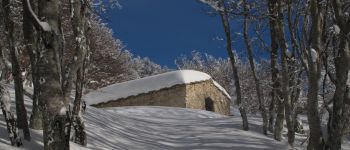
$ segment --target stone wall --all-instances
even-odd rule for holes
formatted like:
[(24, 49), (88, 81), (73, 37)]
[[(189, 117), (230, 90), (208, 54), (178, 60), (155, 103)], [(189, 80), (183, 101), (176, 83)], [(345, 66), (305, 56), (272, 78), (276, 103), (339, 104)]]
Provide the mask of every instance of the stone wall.
[(208, 80), (208, 81), (194, 83), (186, 85), (186, 106), (187, 108), (200, 109), (206, 110), (206, 99), (210, 99), (213, 103), (213, 111), (219, 113), (219, 114), (228, 115), (230, 114), (230, 99), (221, 91), (214, 85), (212, 80)]
[(212, 101), (213, 105), (213, 111), (225, 115), (230, 115), (230, 99), (221, 91), (214, 85), (212, 79), (207, 81), (198, 82), (185, 85), (176, 85), (169, 88), (165, 88), (160, 90), (129, 97), (116, 100), (112, 100), (106, 103), (102, 103), (95, 105), (91, 106), (102, 108), (109, 107), (132, 106), (162, 106), (177, 107), (199, 109), (206, 110), (206, 104), (205, 100), (208, 99)]
[(161, 106), (180, 107), (184, 108), (186, 107), (185, 102), (186, 90), (185, 85), (176, 85), (170, 88), (165, 88), (158, 91), (155, 91), (147, 93), (140, 94), (136, 96), (131, 96), (129, 97), (111, 101), (106, 103), (101, 103), (96, 105), (92, 105), (92, 106), (100, 108), (109, 107), (132, 106)]

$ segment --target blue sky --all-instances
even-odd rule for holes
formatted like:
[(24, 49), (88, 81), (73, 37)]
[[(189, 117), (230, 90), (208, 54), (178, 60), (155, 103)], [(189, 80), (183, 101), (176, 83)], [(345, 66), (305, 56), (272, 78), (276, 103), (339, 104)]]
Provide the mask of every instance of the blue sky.
[[(221, 40), (217, 40), (217, 37), (223, 38), (223, 31), (219, 16), (209, 16), (204, 12), (205, 5), (195, 0), (119, 0), (122, 7), (121, 9), (115, 9), (111, 10), (107, 13), (108, 19), (105, 20), (114, 32), (114, 36), (121, 39), (134, 54), (144, 57), (148, 57), (157, 63), (173, 68), (175, 67), (173, 60), (183, 54), (190, 54), (192, 50), (203, 52), (219, 57), (227, 57), (225, 49), (225, 42)], [(234, 45), (234, 49), (242, 49), (242, 45)], [(233, 29), (241, 27), (234, 24)]]

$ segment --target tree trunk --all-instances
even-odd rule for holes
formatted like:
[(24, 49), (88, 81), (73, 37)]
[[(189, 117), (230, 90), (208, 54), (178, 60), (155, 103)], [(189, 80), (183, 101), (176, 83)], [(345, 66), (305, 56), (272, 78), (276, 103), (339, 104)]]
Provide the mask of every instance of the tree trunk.
[[(32, 129), (41, 130), (42, 130), (42, 113), (40, 109), (39, 111), (39, 101), (38, 97), (39, 91), (39, 75), (37, 72), (37, 57), (39, 53), (37, 45), (37, 41), (35, 35), (34, 37), (35, 32), (32, 25), (30, 17), (30, 12), (26, 6), (26, 2), (24, 1), (22, 2), (23, 8), (23, 32), (25, 48), (30, 58), (31, 71), (33, 83), (33, 99), (32, 97), (33, 102), (33, 106), (31, 115), (30, 120), (30, 124), (29, 124)], [(35, 8), (37, 7), (31, 3), (31, 5)]]
[(73, 110), (73, 120), (72, 118), (73, 123), (72, 124), (74, 128), (74, 137), (73, 141), (78, 144), (84, 145), (85, 146), (87, 145), (85, 128), (85, 124), (82, 117), (81, 112), (82, 114), (82, 94), (84, 82), (84, 69), (82, 68), (83, 69), (79, 69), (77, 75), (76, 88), (76, 92)]
[(277, 115), (275, 123), (275, 127), (274, 136), (275, 140), (280, 141), (282, 140), (282, 138), (283, 124), (285, 115), (284, 113), (285, 109), (283, 99), (280, 97), (278, 97), (276, 103), (277, 101), (277, 109), (276, 111)]
[(249, 14), (248, 5), (246, 0), (243, 0), (244, 10), (244, 19), (243, 32), (244, 40), (246, 47), (247, 52), (248, 54), (248, 58), (250, 65), (250, 66), (255, 83), (256, 90), (259, 104), (259, 110), (261, 111), (261, 115), (263, 120), (263, 134), (267, 135), (267, 130), (268, 118), (266, 110), (264, 103), (264, 99), (262, 95), (260, 83), (260, 81), (257, 76), (255, 66), (253, 55), (253, 52), (248, 33), (249, 27), (248, 20)]
[(308, 120), (310, 128), (310, 137), (309, 141), (308, 150), (313, 150), (311, 149), (317, 150), (318, 148), (322, 148), (321, 144), (322, 138), (322, 134), (321, 127), (320, 123), (321, 123), (318, 111), (318, 88), (319, 84), (318, 83), (319, 79), (317, 76), (319, 75), (314, 73), (315, 74), (310, 74), (308, 79), (309, 81), (309, 87), (307, 98), (308, 96), (308, 102), (307, 107), (308, 111), (307, 116), (308, 114)]
[(59, 13), (59, 1), (53, 1), (39, 0), (38, 7), (39, 17), (35, 14), (30, 5), (28, 0), (24, 0), (26, 6), (30, 12), (33, 25), (40, 31), (40, 36), (43, 41), (42, 46), (43, 48), (40, 52), (40, 57), (37, 64), (38, 73), (40, 76), (39, 82), (40, 86), (39, 100), (43, 114), (43, 128), (44, 150), (54, 150), (69, 149), (69, 142), (67, 142), (65, 133), (67, 118), (66, 114), (67, 112), (61, 84), (61, 73), (59, 53), (62, 48), (60, 30), (61, 27)]
[(68, 103), (71, 92), (73, 88), (74, 80), (76, 79), (78, 70), (82, 68), (87, 52), (88, 47), (87, 43), (86, 34), (86, 18), (88, 6), (88, 1), (76, 0), (72, 0), (70, 1), (72, 17), (71, 15), (71, 17), (74, 36), (76, 41), (75, 54), (74, 58), (70, 61), (65, 72), (63, 83), (63, 92), (65, 99), (66, 103)]
[[(276, 125), (274, 120), (275, 104), (277, 102), (277, 104), (282, 104), (278, 102), (279, 98), (278, 91), (280, 87), (279, 87), (277, 62), (278, 58), (278, 44), (276, 38), (276, 32), (274, 29), (276, 22), (276, 18), (274, 1), (270, 0), (268, 2), (269, 15), (269, 19), (271, 46), (270, 58), (271, 60), (271, 78), (272, 84), (271, 99), (271, 103), (269, 109), (269, 129), (272, 133), (274, 130), (274, 125)], [(284, 115), (278, 117), (283, 120), (284, 120)], [(276, 132), (281, 133), (281, 129)], [(280, 108), (280, 111), (285, 110)], [(282, 121), (275, 121), (279, 123)], [(276, 124), (279, 125), (280, 127), (280, 124)], [(281, 136), (282, 135), (278, 136), (281, 137)]]
[(347, 34), (343, 33), (341, 33), (340, 40), (339, 53), (339, 57), (336, 57), (335, 61), (336, 67), (336, 90), (333, 99), (333, 108), (331, 120), (330, 125), (329, 145), (332, 150), (341, 150), (341, 146), (343, 134), (343, 130), (345, 122), (346, 114), (345, 104), (344, 102), (346, 98), (347, 94), (346, 95), (347, 89), (347, 84), (349, 72), (349, 65), (345, 65), (350, 61), (350, 54), (348, 44), (348, 42), (346, 38)]
[(17, 48), (15, 48), (11, 50), (10, 55), (11, 53), (12, 69), (12, 74), (14, 78), (15, 90), (16, 109), (17, 119), (17, 125), (19, 129), (23, 130), (24, 139), (30, 141), (31, 138), (28, 124), (27, 113), (24, 103), (23, 86), (22, 76), (21, 73), (19, 63), (17, 59), (16, 52), (15, 52)]
[(22, 146), (22, 142), (20, 136), (19, 136), (16, 124), (16, 119), (15, 119), (13, 114), (10, 109), (11, 107), (11, 99), (10, 94), (3, 83), (0, 83), (0, 100), (2, 112), (4, 116), (6, 124), (9, 137), (12, 146), (14, 146), (15, 145), (19, 147)]
[[(303, 126), (298, 121), (298, 115), (302, 113), (303, 111), (303, 109), (299, 107), (295, 107), (295, 103), (296, 105), (298, 101), (300, 96), (301, 90), (300, 86), (299, 85), (301, 84), (302, 80), (301, 81), (302, 71), (299, 71), (298, 75), (294, 76), (292, 80), (292, 85), (291, 83), (290, 87), (294, 86), (292, 90), (291, 99), (291, 110), (293, 110), (293, 115), (292, 120), (294, 128), (294, 132), (300, 133), (304, 133)], [(291, 71), (294, 72), (298, 72), (295, 70)], [(295, 77), (297, 78), (294, 78)]]
[(288, 142), (292, 147), (294, 142), (295, 136), (293, 121), (293, 111), (291, 107), (290, 89), (289, 84), (290, 80), (289, 75), (288, 56), (288, 50), (286, 46), (287, 44), (285, 37), (283, 23), (283, 19), (282, 4), (279, 0), (277, 4), (278, 18), (275, 25), (277, 30), (276, 35), (278, 40), (279, 46), (281, 49), (281, 53), (280, 51), (281, 56), (282, 74), (282, 96), (284, 100), (285, 110), (285, 118), (287, 123), (288, 133)]
[(11, 11), (11, 5), (10, 0), (4, 0), (2, 4), (3, 4), (3, 6), (5, 17), (4, 17), (6, 32), (7, 34), (8, 46), (10, 50), (12, 69), (12, 74), (14, 79), (15, 93), (16, 108), (17, 120), (17, 125), (19, 129), (23, 130), (24, 139), (30, 141), (30, 134), (27, 117), (27, 112), (24, 104), (23, 85), (22, 77), (20, 67), (17, 56), (18, 52), (18, 50), (15, 41), (14, 23), (13, 20), (12, 21), (10, 17)]
[(2, 66), (1, 70), (2, 68), (1, 73), (1, 80), (2, 80), (7, 83), (9, 83), (9, 80), (7, 80), (9, 77), (11, 73), (10, 70), (11, 72), (11, 67), (10, 63), (6, 58), (4, 55), (4, 48), (2, 46), (3, 44), (1, 40), (0, 42), (0, 57), (1, 59), (0, 64), (2, 65), (1, 68)]
[(227, 13), (224, 2), (223, 0), (220, 0), (220, 4), (223, 8), (224, 6), (224, 11), (219, 11), (219, 15), (220, 15), (226, 38), (226, 42), (227, 52), (229, 56), (230, 59), (233, 72), (233, 74), (235, 82), (236, 94), (236, 99), (237, 97), (236, 103), (239, 107), (239, 108), (243, 123), (243, 130), (249, 130), (249, 125), (246, 113), (245, 107), (241, 104), (242, 100), (240, 83), (239, 80), (238, 71), (235, 60), (235, 57), (233, 53), (232, 46), (231, 34), (230, 29), (229, 20), (227, 14)]
[(344, 132), (345, 128), (349, 125), (347, 120), (349, 117), (347, 111), (349, 104), (349, 89), (348, 85), (349, 81), (350, 65), (349, 67), (350, 59), (350, 41), (348, 35), (350, 31), (349, 27), (350, 25), (350, 21), (348, 21), (348, 17), (346, 17), (345, 12), (346, 2), (337, 0), (332, 1), (332, 5), (335, 15), (335, 19), (336, 17), (335, 23), (340, 27), (340, 31), (339, 39), (340, 41), (338, 45), (338, 53), (337, 57), (335, 57), (336, 81), (335, 83), (336, 89), (333, 99), (333, 105), (332, 116), (328, 126), (330, 127), (329, 135), (328, 140), (329, 138), (328, 144), (332, 150), (341, 150), (342, 138), (345, 133)]
[(308, 69), (307, 67), (308, 73), (308, 77), (309, 87), (307, 97), (308, 97), (307, 104), (307, 109), (308, 121), (310, 129), (310, 137), (308, 146), (307, 150), (318, 150), (323, 148), (322, 139), (321, 121), (320, 119), (318, 107), (319, 83), (320, 78), (321, 74), (321, 59), (319, 59), (319, 54), (321, 51), (322, 26), (322, 14), (320, 9), (321, 5), (319, 0), (310, 0), (310, 9), (312, 21), (311, 39), (311, 46), (308, 50)]
[(73, 15), (71, 19), (72, 19), (72, 26), (74, 30), (74, 35), (76, 39), (76, 52), (75, 56), (77, 59), (72, 60), (68, 66), (70, 69), (67, 70), (71, 72), (66, 72), (68, 77), (66, 81), (65, 87), (66, 91), (64, 91), (67, 96), (71, 91), (73, 82), (72, 79), (76, 77), (76, 92), (73, 109), (72, 123), (74, 130), (74, 135), (73, 140), (74, 142), (85, 146), (87, 143), (86, 138), (85, 125), (81, 113), (82, 94), (84, 82), (84, 75), (85, 69), (84, 65), (85, 59), (88, 49), (87, 38), (86, 39), (87, 25), (86, 20), (88, 1), (71, 0), (71, 10)]
[[(33, 104), (32, 113), (30, 117), (30, 126), (32, 129), (41, 130), (43, 129), (43, 120), (42, 111), (40, 108), (39, 93), (40, 89), (39, 78), (40, 78), (38, 73), (37, 72), (36, 68), (37, 67), (31, 68), (36, 70), (32, 70), (33, 85), (34, 85), (33, 94)], [(33, 65), (32, 63), (32, 66), (34, 66), (37, 64)]]
[[(277, 27), (277, 23), (278, 15), (277, 0), (269, 0), (268, 2), (269, 16), (269, 21), (271, 41), (271, 63), (272, 83), (272, 99), (276, 104), (277, 108), (276, 113), (277, 115), (275, 123), (274, 138), (279, 141), (283, 140), (282, 139), (282, 134), (284, 118), (285, 117), (284, 113), (285, 109), (283, 100), (281, 95), (282, 95), (280, 82), (278, 76), (279, 71), (277, 67), (278, 55), (278, 48), (277, 31), (278, 31)], [(270, 115), (271, 113), (271, 108), (270, 110)]]
[[(41, 106), (43, 111), (43, 118), (44, 140), (44, 149), (48, 150), (52, 150), (56, 149), (58, 150), (62, 149), (66, 149), (69, 144), (66, 140), (66, 136), (64, 131), (66, 123), (66, 108), (64, 104), (64, 98), (62, 92), (60, 81), (60, 72), (57, 64), (59, 59), (58, 58), (57, 49), (58, 44), (57, 42), (59, 38), (57, 34), (52, 32), (53, 33), (44, 33), (43, 38), (48, 44), (42, 54), (43, 58), (39, 59), (38, 67), (38, 71), (40, 75), (40, 91), (39, 100), (42, 101), (43, 106)], [(57, 4), (53, 0), (48, 2), (44, 2), (44, 6), (45, 6), (51, 10), (57, 10)], [(55, 15), (55, 11), (49, 11), (44, 13), (43, 12), (44, 16)]]
[(268, 130), (272, 133), (274, 132), (274, 128), (275, 114), (275, 95), (277, 95), (273, 92), (275, 91), (271, 91), (271, 101), (269, 107), (269, 113), (268, 126)]
[[(297, 53), (301, 48), (297, 40), (296, 36), (298, 31), (298, 27), (299, 21), (298, 22), (299, 15), (294, 13), (293, 12), (293, 3), (295, 3), (291, 0), (287, 0), (287, 17), (288, 27), (290, 42), (292, 46), (290, 59), (287, 59), (288, 67), (288, 73), (290, 77), (289, 81), (289, 85), (290, 89), (289, 92), (290, 98), (290, 102), (288, 111), (285, 112), (290, 115), (289, 118), (289, 129), (293, 128), (294, 129), (290, 131), (294, 133), (289, 133), (290, 136), (292, 136), (294, 142), (295, 134), (295, 133), (297, 129), (299, 133), (304, 131), (301, 131), (303, 127), (299, 123), (297, 119), (298, 113), (302, 113), (300, 111), (295, 109), (295, 104), (298, 102), (301, 90), (300, 84), (301, 84), (302, 73), (303, 71), (298, 67), (302, 67), (297, 63)], [(293, 17), (295, 17), (294, 19), (293, 21)]]
[[(16, 123), (16, 119), (15, 119), (13, 114), (11, 111), (11, 99), (10, 94), (4, 84), (4, 77), (5, 76), (1, 75), (0, 82), (0, 105), (3, 113), (7, 128), (8, 134), (11, 144), (11, 145), (15, 146), (14, 145), (18, 146), (18, 147), (22, 145), (21, 137), (19, 136)], [(3, 68), (7, 68), (8, 66), (4, 63), (6, 63), (4, 59), (5, 59), (3, 55), (3, 50), (1, 40), (0, 42), (0, 46), (1, 54), (0, 58), (1, 60), (0, 62), (1, 70), (6, 70)]]

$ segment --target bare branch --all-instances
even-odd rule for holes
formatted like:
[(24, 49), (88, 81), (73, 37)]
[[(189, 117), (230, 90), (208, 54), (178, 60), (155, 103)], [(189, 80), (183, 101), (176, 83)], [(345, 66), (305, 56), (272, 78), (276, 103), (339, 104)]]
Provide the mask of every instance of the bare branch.
[(29, 10), (27, 11), (29, 11), (31, 15), (30, 15), (33, 20), (33, 25), (38, 29), (46, 32), (50, 32), (52, 30), (50, 25), (46, 22), (40, 21), (40, 20), (36, 14), (34, 12), (31, 6), (30, 1), (31, 0), (23, 0), (26, 2), (22, 2), (26, 5), (26, 8), (24, 8)]

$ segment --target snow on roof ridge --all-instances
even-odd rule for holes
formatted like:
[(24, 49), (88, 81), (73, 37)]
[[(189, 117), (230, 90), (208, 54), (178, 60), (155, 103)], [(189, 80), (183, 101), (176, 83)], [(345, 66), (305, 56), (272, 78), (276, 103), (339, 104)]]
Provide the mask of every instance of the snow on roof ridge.
[(203, 81), (212, 80), (215, 86), (219, 88), (226, 96), (230, 98), (230, 97), (226, 90), (213, 80), (211, 76), (203, 72), (192, 70), (178, 70), (165, 73), (147, 77), (129, 81), (110, 85), (100, 89), (98, 89), (87, 94), (83, 96), (88, 105), (97, 104), (110, 101), (128, 97), (159, 90), (165, 88), (169, 88), (176, 85), (193, 83)]
[(224, 96), (225, 94), (231, 101), (231, 97), (225, 89), (226, 88), (224, 88), (217, 82), (213, 79), (212, 78), (213, 83), (219, 90), (223, 92)]

